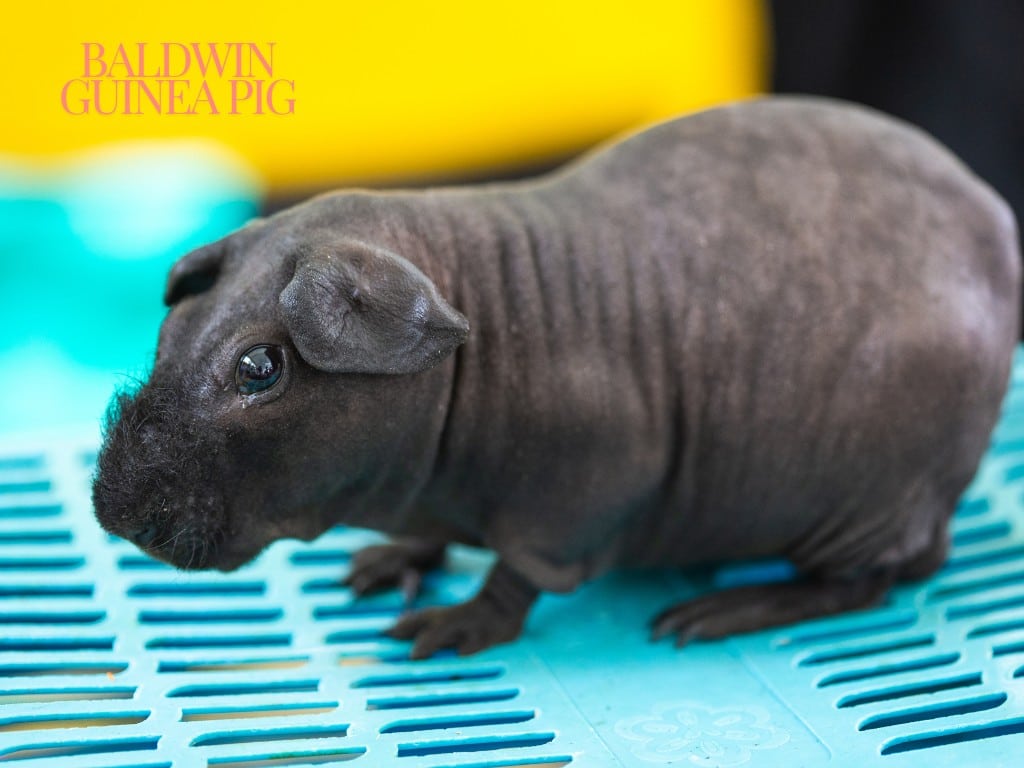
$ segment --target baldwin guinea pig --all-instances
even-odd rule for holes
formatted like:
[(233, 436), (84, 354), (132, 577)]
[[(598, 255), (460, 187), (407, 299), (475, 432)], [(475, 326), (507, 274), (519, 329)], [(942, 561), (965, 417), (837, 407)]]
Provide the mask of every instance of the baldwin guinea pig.
[(179, 568), (235, 569), (280, 537), (310, 539), (339, 523), (382, 530), (396, 539), (356, 554), (347, 580), (357, 593), (405, 583), (442, 562), (449, 541), (492, 548), (498, 558), (479, 593), (465, 604), (408, 612), (390, 632), (414, 640), (414, 658), (450, 646), (465, 654), (515, 638), (540, 591), (566, 592), (616, 566), (682, 567), (769, 556), (788, 558), (798, 574), (791, 582), (728, 589), (669, 607), (652, 621), (654, 637), (714, 638), (871, 605), (899, 580), (923, 578), (944, 562), (949, 517), (986, 448), (1006, 387), (1018, 329), (1020, 259), (1015, 221), (1007, 205), (949, 152), (909, 125), (861, 108), (810, 98), (765, 98), (668, 121), (590, 154), (549, 176), (525, 182), (404, 192), (351, 191), (326, 194), (257, 222), (183, 257), (170, 272), (156, 358), (149, 381), (112, 404), (92, 494), (102, 527)]

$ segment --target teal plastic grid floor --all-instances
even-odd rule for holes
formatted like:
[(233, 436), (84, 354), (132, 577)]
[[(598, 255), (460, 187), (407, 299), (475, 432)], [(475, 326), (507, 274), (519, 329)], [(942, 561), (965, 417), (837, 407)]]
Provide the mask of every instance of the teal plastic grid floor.
[[(618, 573), (570, 595), (542, 598), (521, 641), (464, 659), (449, 655), (418, 663), (407, 660), (407, 645), (381, 635), (400, 610), (394, 593), (356, 601), (340, 582), (353, 550), (377, 538), (366, 532), (338, 529), (312, 544), (279, 541), (255, 563), (233, 574), (177, 573), (100, 531), (88, 504), (95, 436), (39, 435), (0, 443), (0, 760), (29, 768), (238, 768), (354, 764), (366, 766), (637, 766), (655, 764), (702, 766), (1017, 766), (1024, 761), (1024, 366), (1019, 358), (995, 442), (954, 519), (952, 556), (943, 570), (927, 583), (899, 588), (877, 609), (677, 650), (647, 641), (647, 620), (663, 606), (710, 586), (672, 573)], [(472, 595), (489, 560), (486, 555), (459, 548), (444, 573), (428, 580), (420, 603), (448, 603)], [(713, 577), (719, 585), (750, 578), (758, 569), (732, 567)]]

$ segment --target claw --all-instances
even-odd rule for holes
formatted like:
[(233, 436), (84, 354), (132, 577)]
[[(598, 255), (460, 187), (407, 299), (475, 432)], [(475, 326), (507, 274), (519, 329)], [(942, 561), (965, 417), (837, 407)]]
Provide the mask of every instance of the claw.
[(657, 642), (664, 638), (670, 632), (670, 623), (668, 620), (669, 611), (663, 611), (653, 618), (650, 623), (651, 627), (650, 641)]
[(412, 569), (409, 569), (402, 572), (400, 579), (400, 588), (403, 598), (403, 610), (409, 610), (420, 592), (422, 584), (422, 576), (420, 572)]
[(360, 574), (356, 574), (346, 580), (345, 584), (354, 592), (356, 596), (362, 596), (367, 590), (369, 583), (367, 579)]
[(429, 658), (435, 654), (441, 647), (440, 638), (433, 637), (428, 634), (418, 636), (410, 652), (410, 658), (413, 660), (420, 660)]
[(700, 635), (700, 624), (698, 623), (690, 627), (677, 632), (673, 644), (676, 649), (683, 648)]

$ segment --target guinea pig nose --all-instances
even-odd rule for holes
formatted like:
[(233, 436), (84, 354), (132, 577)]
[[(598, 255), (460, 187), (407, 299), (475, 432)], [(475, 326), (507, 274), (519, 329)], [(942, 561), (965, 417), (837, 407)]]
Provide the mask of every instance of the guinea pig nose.
[(138, 546), (144, 548), (151, 544), (156, 537), (158, 530), (157, 525), (150, 524), (136, 531), (130, 535), (131, 540)]

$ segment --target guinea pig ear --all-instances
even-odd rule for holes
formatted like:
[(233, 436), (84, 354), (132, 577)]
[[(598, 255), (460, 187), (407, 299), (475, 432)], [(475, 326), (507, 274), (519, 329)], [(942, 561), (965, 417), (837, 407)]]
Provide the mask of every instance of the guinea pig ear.
[(322, 248), (299, 256), (293, 278), (278, 298), (287, 327), (302, 359), (318, 369), (338, 373), (405, 374), (421, 371), (436, 365), (465, 340), (469, 331), (468, 320), (441, 297), (432, 281), (409, 261), (387, 250), (352, 240), (341, 247)]
[(194, 250), (179, 260), (170, 271), (164, 293), (164, 303), (168, 308), (187, 296), (201, 293), (209, 289), (215, 282), (225, 255), (224, 241), (217, 241)]

